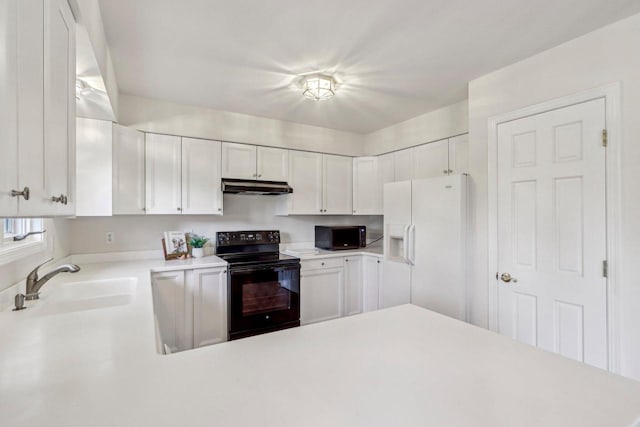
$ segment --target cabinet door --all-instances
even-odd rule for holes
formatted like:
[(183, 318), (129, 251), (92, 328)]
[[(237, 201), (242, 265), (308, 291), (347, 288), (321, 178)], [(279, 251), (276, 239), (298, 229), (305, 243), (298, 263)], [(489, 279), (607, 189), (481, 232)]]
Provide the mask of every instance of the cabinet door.
[(344, 268), (325, 268), (327, 269), (309, 270), (301, 273), (301, 324), (307, 324), (343, 317), (344, 307)]
[(379, 307), (384, 308), (411, 303), (411, 266), (405, 263), (388, 260), (384, 260), (382, 271), (380, 275), (381, 279), (379, 282)]
[(232, 143), (222, 143), (222, 178), (246, 179), (253, 180), (257, 178), (256, 167), (256, 146), (252, 145)]
[(221, 161), (221, 143), (217, 141), (187, 138), (182, 138), (182, 214), (222, 214), (222, 199), (220, 165)]
[(394, 157), (394, 161), (395, 177), (394, 181), (402, 181), (411, 180), (413, 177), (413, 168), (412, 149), (405, 149), (393, 153)]
[(18, 190), (18, 137), (17, 126), (18, 120), (16, 108), (17, 98), (17, 1), (1, 1), (0, 6), (0, 153), (3, 153), (0, 157), (0, 217), (9, 217), (16, 216), (18, 211), (18, 197), (11, 197), (11, 190)]
[(155, 134), (146, 134), (145, 138), (146, 188), (146, 202), (147, 214), (181, 214), (181, 137)]
[(335, 214), (348, 215), (352, 214), (353, 199), (352, 194), (353, 162), (351, 157), (324, 154), (323, 157), (323, 214)]
[(289, 156), (288, 150), (279, 148), (261, 147), (257, 147), (257, 179), (265, 181), (279, 181), (284, 182), (288, 180)]
[(182, 271), (174, 271), (158, 273), (152, 273), (151, 278), (154, 312), (160, 337), (160, 342), (172, 352), (186, 350), (192, 346), (185, 335), (187, 328), (185, 324), (185, 273)]
[(73, 215), (75, 211), (75, 82), (75, 22), (67, 0), (52, 0), (44, 2), (44, 139), (45, 150), (44, 167), (48, 197), (65, 196), (65, 203), (55, 202), (54, 213), (58, 215)]
[(113, 197), (113, 215), (145, 215), (145, 136), (143, 132), (115, 124), (113, 124), (113, 181), (112, 185)]
[(363, 256), (363, 287), (364, 285), (363, 294), (364, 304), (363, 309), (365, 312), (378, 310), (379, 306), (379, 283), (381, 279), (382, 264), (379, 257), (367, 256)]
[(468, 150), (469, 146), (468, 139), (468, 134), (464, 134), (456, 137), (450, 138), (448, 143), (449, 147), (449, 174), (461, 174), (468, 173)]
[(364, 298), (363, 289), (363, 271), (362, 256), (353, 256), (344, 258), (345, 276), (345, 311), (344, 315), (348, 316), (361, 313), (363, 312)]
[(446, 139), (421, 145), (413, 148), (413, 179), (420, 179), (436, 177), (448, 174), (448, 140)]
[(113, 139), (112, 134), (113, 127), (111, 121), (77, 118), (76, 123), (76, 176), (77, 180), (76, 193), (76, 216), (112, 216), (112, 189), (113, 185), (112, 170), (112, 143)]
[(208, 269), (193, 270), (193, 346), (194, 348), (226, 341), (228, 333), (227, 324), (227, 273), (226, 269), (214, 268)]
[(394, 157), (395, 153), (389, 153), (384, 155), (378, 156), (379, 162), (379, 169), (380, 173), (381, 181), (383, 185), (390, 182), (395, 182), (395, 162)]
[(378, 157), (362, 157), (353, 159), (353, 213), (359, 215), (378, 215), (382, 214), (382, 181), (380, 173)]
[(18, 90), (17, 115), (18, 121), (18, 190), (29, 187), (30, 197), (28, 201), (21, 197), (18, 198), (18, 214), (23, 216), (52, 215), (58, 207), (51, 202), (44, 165), (45, 158), (44, 121), (43, 113), (44, 107), (44, 25), (44, 2), (40, 0), (21, 0), (17, 2), (18, 28), (17, 48)]
[(315, 214), (317, 215), (322, 213), (322, 166), (323, 162), (322, 158), (322, 154), (290, 150), (289, 155), (289, 183), (293, 189), (293, 193), (289, 195), (288, 206), (288, 214)]

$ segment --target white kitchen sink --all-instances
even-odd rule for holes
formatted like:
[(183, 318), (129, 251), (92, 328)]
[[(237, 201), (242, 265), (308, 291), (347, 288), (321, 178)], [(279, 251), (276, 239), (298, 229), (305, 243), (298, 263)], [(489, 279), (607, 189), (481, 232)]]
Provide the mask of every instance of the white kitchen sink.
[(32, 315), (51, 315), (93, 310), (129, 305), (133, 301), (138, 281), (134, 278), (118, 278), (114, 279), (63, 283), (49, 289), (41, 289), (41, 298), (28, 306), (28, 310), (32, 311)]

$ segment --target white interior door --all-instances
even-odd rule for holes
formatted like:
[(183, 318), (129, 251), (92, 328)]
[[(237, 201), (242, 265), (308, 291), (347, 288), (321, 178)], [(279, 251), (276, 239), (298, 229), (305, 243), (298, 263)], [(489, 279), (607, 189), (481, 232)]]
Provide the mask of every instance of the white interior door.
[(504, 123), (498, 126), (498, 267), (503, 279), (498, 280), (498, 331), (517, 340), (602, 368), (607, 368), (607, 283), (603, 273), (603, 262), (606, 258), (605, 151), (602, 142), (602, 133), (605, 128), (605, 107), (603, 98)]

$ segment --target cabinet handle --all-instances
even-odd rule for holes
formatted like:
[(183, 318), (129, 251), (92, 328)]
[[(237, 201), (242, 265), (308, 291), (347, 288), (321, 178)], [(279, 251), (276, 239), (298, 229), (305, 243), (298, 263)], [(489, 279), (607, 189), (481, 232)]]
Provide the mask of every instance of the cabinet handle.
[(321, 214), (323, 211), (321, 208), (320, 210)]
[(219, 211), (222, 211), (222, 209), (220, 208), (216, 209)]
[(29, 200), (30, 190), (28, 186), (25, 186), (23, 190), (22, 191), (12, 190), (11, 192), (11, 196), (14, 197), (22, 196), (24, 199), (25, 200)]
[(181, 211), (181, 208), (179, 207), (178, 206), (177, 211)]
[(260, 174), (258, 174), (258, 177), (262, 177), (262, 175)]
[(324, 266), (326, 264), (323, 262), (322, 261), (321, 266)]
[(443, 174), (447, 175), (448, 174), (448, 170), (443, 170)]
[(345, 259), (345, 262), (349, 262), (349, 259)]
[(450, 174), (454, 173), (453, 172), (453, 170), (449, 169), (448, 172)]
[(65, 195), (63, 195), (63, 204), (66, 205), (68, 204), (68, 197)]
[(55, 202), (67, 205), (67, 199), (65, 195), (61, 194), (60, 196), (52, 196), (51, 199), (52, 202)]
[(380, 260), (377, 260), (377, 263), (380, 264)]

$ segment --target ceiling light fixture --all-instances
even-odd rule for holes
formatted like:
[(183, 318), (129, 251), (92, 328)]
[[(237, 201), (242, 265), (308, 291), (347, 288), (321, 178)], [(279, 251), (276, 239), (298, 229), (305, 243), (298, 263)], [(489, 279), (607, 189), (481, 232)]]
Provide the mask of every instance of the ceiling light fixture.
[(336, 83), (332, 76), (320, 74), (316, 74), (312, 75), (303, 76), (303, 84), (304, 88), (303, 95), (308, 98), (317, 101), (329, 99), (335, 95), (335, 87)]

